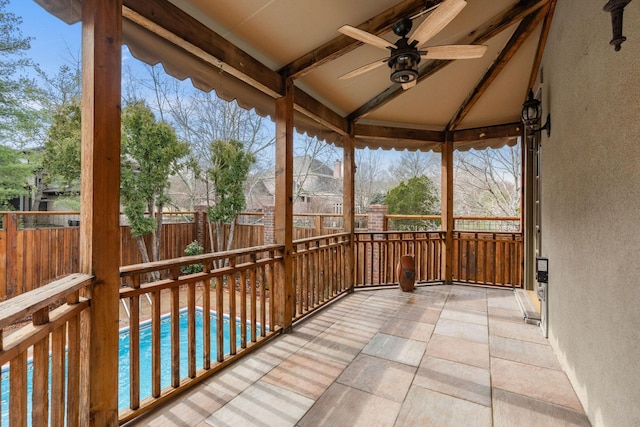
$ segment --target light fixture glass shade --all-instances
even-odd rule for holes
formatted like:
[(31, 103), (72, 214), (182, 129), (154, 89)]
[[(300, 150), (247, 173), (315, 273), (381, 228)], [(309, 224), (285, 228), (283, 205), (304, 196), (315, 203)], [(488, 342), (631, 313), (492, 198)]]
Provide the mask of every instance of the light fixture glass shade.
[(529, 95), (527, 101), (523, 104), (521, 117), (523, 124), (529, 128), (533, 127), (538, 123), (540, 119), (542, 114), (542, 110), (540, 101), (534, 98), (532, 90), (530, 88)]

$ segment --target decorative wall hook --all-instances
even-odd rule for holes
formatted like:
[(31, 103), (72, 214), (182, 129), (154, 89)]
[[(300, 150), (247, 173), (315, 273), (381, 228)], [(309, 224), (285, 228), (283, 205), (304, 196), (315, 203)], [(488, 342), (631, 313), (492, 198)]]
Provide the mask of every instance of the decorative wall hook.
[(631, 0), (609, 0), (603, 8), (603, 10), (611, 13), (613, 39), (609, 43), (615, 47), (615, 51), (619, 51), (621, 48), (621, 44), (627, 39), (622, 35), (623, 19), (623, 15), (624, 9)]

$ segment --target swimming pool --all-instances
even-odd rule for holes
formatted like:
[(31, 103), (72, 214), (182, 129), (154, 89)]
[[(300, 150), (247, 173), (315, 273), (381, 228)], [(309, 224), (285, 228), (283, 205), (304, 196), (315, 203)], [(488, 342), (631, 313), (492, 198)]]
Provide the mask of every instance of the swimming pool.
[[(141, 400), (151, 395), (152, 378), (151, 373), (151, 323), (147, 321), (141, 323), (140, 330), (140, 396)], [(119, 346), (119, 409), (126, 409), (129, 405), (129, 362), (130, 340), (128, 328), (120, 331)], [(171, 377), (171, 349), (170, 315), (163, 315), (161, 319), (160, 330), (161, 352), (161, 388), (169, 386)], [(188, 334), (187, 312), (184, 308), (180, 313), (179, 329), (180, 343), (180, 377), (186, 377), (188, 372), (187, 344)], [(1, 396), (2, 404), (1, 425), (9, 425), (9, 370), (5, 366), (2, 370), (1, 379)], [(203, 313), (201, 309), (196, 309), (195, 323), (196, 331), (196, 369), (203, 368)], [(216, 352), (217, 317), (216, 313), (212, 311), (210, 319), (211, 350), (210, 354), (215, 358)], [(229, 319), (226, 315), (223, 320), (224, 352), (228, 353), (230, 349), (230, 324)], [(29, 419), (31, 415), (32, 365), (29, 361), (27, 376), (28, 385), (27, 389), (28, 399), (27, 408)], [(240, 347), (240, 341), (242, 325), (240, 321), (236, 321), (237, 346)], [(246, 324), (247, 336), (250, 337), (250, 324)], [(258, 335), (260, 332), (260, 326), (258, 326)]]

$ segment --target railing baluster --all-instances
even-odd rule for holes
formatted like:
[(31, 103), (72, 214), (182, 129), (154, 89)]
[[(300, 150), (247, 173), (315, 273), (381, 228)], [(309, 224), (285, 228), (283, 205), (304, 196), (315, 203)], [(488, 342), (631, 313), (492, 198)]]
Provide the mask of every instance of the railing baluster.
[[(225, 276), (228, 278), (229, 300), (229, 306), (230, 348), (230, 354), (235, 355), (237, 351), (236, 350), (237, 345), (236, 320), (236, 294), (235, 290), (236, 284), (236, 274), (234, 273)], [(235, 269), (235, 257), (230, 258), (230, 266)]]
[(249, 271), (250, 299), (250, 324), (251, 322), (250, 338), (251, 342), (256, 342), (257, 336), (257, 292), (256, 269), (256, 255), (252, 253), (250, 258), (252, 266)]
[[(44, 426), (48, 425), (48, 413), (49, 409), (48, 404), (49, 376), (49, 334), (45, 338), (34, 344), (33, 349), (33, 373), (32, 382), (33, 386), (32, 403), (32, 423), (36, 426)], [(49, 320), (47, 307), (33, 314), (33, 322), (34, 326), (47, 324)]]
[[(129, 298), (129, 319), (130, 363), (129, 367), (130, 395), (130, 409), (136, 409), (139, 407), (140, 395), (140, 308), (140, 298), (138, 294)], [(133, 282), (132, 287), (137, 290), (140, 286), (140, 274), (132, 277)]]
[[(188, 376), (191, 378), (195, 378), (196, 374), (196, 317), (195, 302), (196, 298), (195, 291), (196, 282), (189, 282), (187, 290), (187, 319), (188, 323), (187, 330), (187, 344), (188, 348), (187, 352), (188, 358)], [(203, 313), (203, 322), (206, 317), (206, 313)]]
[(152, 346), (152, 396), (156, 398), (160, 396), (161, 386), (161, 344), (160, 340), (161, 336), (160, 322), (161, 302), (161, 290), (152, 292), (152, 316), (151, 320)]
[(259, 284), (260, 288), (260, 326), (261, 324), (260, 333), (261, 338), (266, 336), (266, 313), (267, 309), (266, 304), (266, 288), (265, 290), (266, 276), (265, 268), (262, 264), (259, 268), (260, 276)]
[(247, 338), (247, 300), (246, 302), (247, 294), (247, 283), (246, 270), (242, 269), (240, 273), (240, 321), (241, 343), (241, 348), (246, 348)]
[[(203, 368), (208, 371), (211, 367), (211, 292), (210, 279), (205, 279), (202, 283), (202, 293), (203, 315), (203, 330), (202, 328), (203, 340)], [(203, 270), (205, 272), (210, 272), (212, 268), (212, 261), (204, 263)]]
[(68, 321), (68, 327), (67, 332), (68, 336), (67, 353), (67, 427), (75, 426), (80, 424), (80, 411), (79, 413), (81, 395), (80, 390), (80, 368), (81, 350), (80, 346), (81, 342), (80, 325), (79, 318), (76, 316)]
[(224, 304), (223, 282), (224, 284), (223, 276), (219, 275), (215, 277), (216, 283), (216, 336), (217, 358), (217, 362), (224, 362), (224, 307), (223, 302)]
[[(171, 329), (171, 386), (175, 388), (179, 387), (180, 383), (180, 314), (179, 287), (171, 287), (171, 317), (170, 321)], [(171, 270), (172, 280), (178, 280), (179, 276), (179, 268), (174, 268)]]
[(65, 411), (65, 377), (66, 335), (66, 325), (64, 324), (53, 330), (51, 336), (51, 425), (56, 426), (64, 425)]
[(10, 361), (10, 396), (9, 403), (10, 407), (9, 416), (9, 426), (27, 426), (27, 354), (24, 350)]

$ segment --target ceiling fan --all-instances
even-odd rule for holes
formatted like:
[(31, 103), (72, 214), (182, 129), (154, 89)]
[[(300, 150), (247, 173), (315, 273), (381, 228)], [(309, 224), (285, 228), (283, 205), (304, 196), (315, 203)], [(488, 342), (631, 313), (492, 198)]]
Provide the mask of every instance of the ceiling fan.
[(341, 26), (338, 31), (364, 43), (383, 49), (390, 49), (390, 56), (363, 66), (343, 75), (338, 79), (348, 79), (367, 72), (387, 63), (391, 70), (390, 80), (402, 84), (403, 89), (407, 89), (417, 84), (418, 72), (417, 67), (422, 59), (468, 59), (482, 57), (486, 51), (487, 46), (481, 45), (446, 45), (425, 47), (426, 42), (432, 38), (456, 17), (467, 4), (465, 0), (445, 0), (417, 27), (413, 33), (409, 36), (412, 26), (412, 18), (404, 18), (397, 21), (393, 27), (393, 32), (400, 37), (394, 44), (378, 36), (348, 25)]

